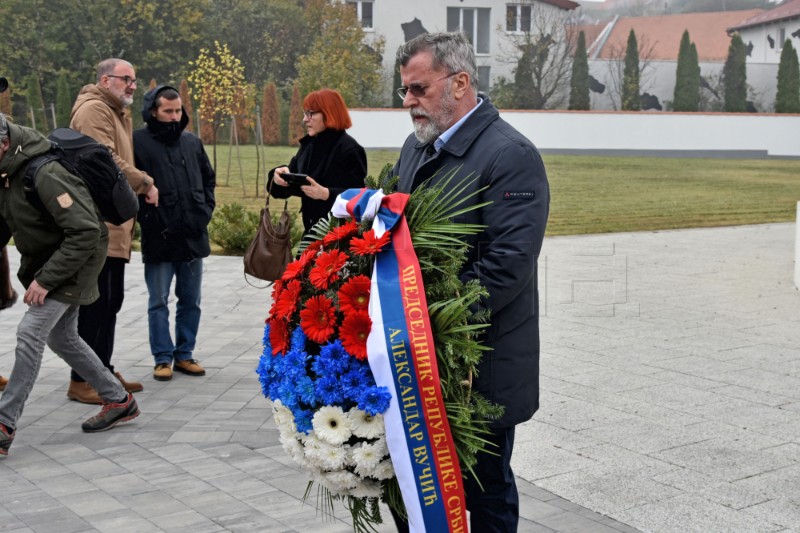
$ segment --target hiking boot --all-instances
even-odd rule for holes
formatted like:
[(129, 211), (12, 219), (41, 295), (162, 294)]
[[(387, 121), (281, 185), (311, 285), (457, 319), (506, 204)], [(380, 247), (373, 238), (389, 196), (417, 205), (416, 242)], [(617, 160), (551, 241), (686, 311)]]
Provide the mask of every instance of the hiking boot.
[(2, 376), (0, 376), (0, 391), (4, 391), (8, 383), (8, 379)]
[(123, 386), (126, 391), (132, 393), (137, 392), (141, 392), (143, 389), (143, 384), (139, 382), (127, 382), (119, 372), (113, 373)]
[(174, 370), (192, 376), (201, 376), (205, 375), (206, 371), (196, 360), (192, 359), (185, 360), (175, 361), (174, 366)]
[(4, 456), (8, 455), (8, 451), (14, 439), (16, 431), (12, 430), (10, 431), (4, 424), (0, 423), (0, 456)]
[(102, 408), (99, 414), (85, 421), (82, 425), (83, 432), (97, 432), (109, 430), (117, 424), (131, 420), (139, 416), (140, 412), (136, 402), (132, 394), (128, 392), (127, 399), (121, 403), (105, 403)]
[(168, 381), (172, 379), (173, 373), (170, 363), (160, 363), (155, 366), (153, 374), (154, 379), (160, 381)]
[(91, 386), (88, 382), (80, 382), (71, 380), (67, 393), (67, 397), (71, 400), (82, 403), (99, 405), (103, 404), (103, 400), (95, 390)]

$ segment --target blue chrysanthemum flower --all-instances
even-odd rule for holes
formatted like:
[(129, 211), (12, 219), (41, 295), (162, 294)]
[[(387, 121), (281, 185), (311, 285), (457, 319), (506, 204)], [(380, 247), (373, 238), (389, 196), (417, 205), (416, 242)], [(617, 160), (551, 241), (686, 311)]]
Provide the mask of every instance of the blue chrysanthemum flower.
[(364, 366), (359, 366), (351, 369), (341, 376), (340, 383), (344, 397), (354, 402), (358, 402), (362, 394), (363, 389), (374, 384), (369, 373)]
[(332, 375), (325, 375), (315, 381), (316, 389), (316, 396), (323, 405), (340, 405), (344, 400), (338, 378)]
[(315, 386), (313, 380), (307, 376), (302, 376), (295, 384), (297, 397), (301, 403), (310, 407), (315, 407), (317, 403), (315, 391)]
[(270, 347), (270, 351), (271, 353), (271, 348), (269, 338), (270, 328), (269, 323), (266, 323), (265, 326), (264, 331), (264, 335), (262, 341), (262, 346), (269, 347)]
[(291, 335), (290, 341), (290, 345), (291, 349), (295, 349), (305, 351), (307, 337), (301, 327), (297, 326), (294, 330)]
[(344, 349), (340, 340), (336, 340), (321, 347), (320, 354), (315, 360), (312, 369), (317, 375), (340, 375), (348, 370), (350, 362), (353, 357), (348, 354)]
[(313, 429), (312, 422), (314, 411), (305, 409), (293, 409), (294, 417), (295, 424), (298, 431), (307, 434)]
[(391, 399), (391, 395), (387, 388), (374, 386), (366, 388), (357, 407), (372, 416), (383, 413), (388, 409)]

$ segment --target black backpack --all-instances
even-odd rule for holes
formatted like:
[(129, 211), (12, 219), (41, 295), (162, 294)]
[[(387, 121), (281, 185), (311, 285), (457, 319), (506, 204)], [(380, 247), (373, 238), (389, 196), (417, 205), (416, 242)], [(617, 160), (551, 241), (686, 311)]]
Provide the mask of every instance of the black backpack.
[(23, 180), (25, 194), (32, 203), (44, 211), (44, 206), (36, 191), (37, 173), (43, 165), (52, 161), (58, 161), (68, 172), (81, 178), (85, 183), (100, 213), (102, 220), (118, 225), (134, 217), (138, 213), (139, 205), (137, 196), (128, 183), (123, 173), (116, 164), (109, 148), (90, 137), (70, 128), (57, 128), (47, 137), (51, 142), (50, 152), (35, 157), (29, 161)]

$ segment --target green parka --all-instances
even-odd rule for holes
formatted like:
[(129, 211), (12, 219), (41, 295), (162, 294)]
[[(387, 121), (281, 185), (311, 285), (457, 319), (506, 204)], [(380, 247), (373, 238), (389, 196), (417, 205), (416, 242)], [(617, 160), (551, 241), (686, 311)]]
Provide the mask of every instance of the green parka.
[[(29, 159), (49, 151), (50, 142), (39, 131), (9, 123), (10, 148), (0, 160), (0, 214), (7, 224), (21, 257), (18, 279), (27, 288), (34, 279), (49, 292), (47, 297), (66, 303), (84, 305), (94, 302), (99, 296), (97, 278), (106, 258), (108, 234), (105, 224), (101, 222), (87, 187), (80, 178), (69, 173), (57, 162), (48, 163), (39, 170), (36, 182), (37, 191), (49, 214), (44, 213), (30, 202), (23, 189), (23, 178)], [(9, 239), (7, 235), (0, 238), (1, 246)]]

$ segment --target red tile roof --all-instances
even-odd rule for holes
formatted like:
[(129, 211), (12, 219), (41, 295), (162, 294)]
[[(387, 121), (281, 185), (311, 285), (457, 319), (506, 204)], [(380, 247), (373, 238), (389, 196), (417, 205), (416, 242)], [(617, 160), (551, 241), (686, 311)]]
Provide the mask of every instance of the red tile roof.
[(730, 40), (727, 29), (762, 12), (760, 9), (737, 11), (705, 13), (691, 13), (645, 17), (621, 17), (614, 25), (609, 36), (596, 58), (610, 59), (623, 57), (629, 33), (632, 28), (636, 35), (640, 53), (643, 57), (649, 51), (648, 60), (677, 60), (682, 34), (687, 29), (691, 40), (696, 44), (699, 61), (724, 61), (727, 56)]
[(539, 0), (545, 3), (550, 4), (554, 6), (559, 7), (566, 10), (572, 10), (581, 6), (577, 3), (570, 0)]
[(576, 25), (572, 27), (572, 30), (576, 36), (582, 31), (584, 32), (587, 50), (588, 50), (595, 41), (606, 26), (606, 24), (587, 24), (583, 25)]
[(729, 27), (729, 31), (734, 31), (773, 22), (800, 17), (800, 0), (792, 0), (772, 9), (768, 10), (754, 16), (735, 26)]

